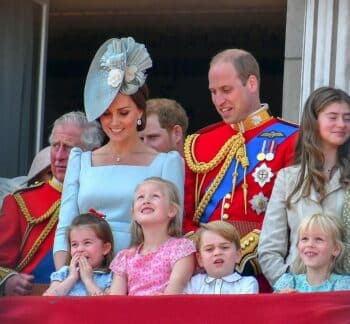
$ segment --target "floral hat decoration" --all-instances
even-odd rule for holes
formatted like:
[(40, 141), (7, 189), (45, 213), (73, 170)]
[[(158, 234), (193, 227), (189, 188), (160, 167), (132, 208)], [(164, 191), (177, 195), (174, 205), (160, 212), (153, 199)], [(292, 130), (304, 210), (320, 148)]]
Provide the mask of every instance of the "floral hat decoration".
[(115, 38), (107, 40), (98, 50), (90, 66), (87, 77), (84, 90), (84, 100), (85, 110), (88, 121), (93, 121), (100, 117), (110, 105), (119, 92), (128, 95), (134, 94), (145, 82), (147, 76), (144, 71), (152, 66), (152, 61), (148, 52), (144, 44), (136, 43), (132, 37), (128, 37), (119, 39)]

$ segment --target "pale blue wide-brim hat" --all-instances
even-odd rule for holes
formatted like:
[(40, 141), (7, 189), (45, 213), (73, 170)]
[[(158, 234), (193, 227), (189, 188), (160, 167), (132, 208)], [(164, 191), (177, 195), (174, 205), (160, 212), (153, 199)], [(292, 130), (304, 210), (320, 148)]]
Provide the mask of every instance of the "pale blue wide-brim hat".
[(147, 76), (144, 71), (152, 66), (152, 61), (146, 48), (143, 44), (138, 43), (131, 37), (118, 39), (118, 38), (110, 39), (103, 43), (95, 55), (88, 72), (84, 90), (84, 101), (85, 111), (88, 121), (92, 121), (97, 119), (105, 112), (119, 92), (128, 95), (134, 94), (145, 82)]

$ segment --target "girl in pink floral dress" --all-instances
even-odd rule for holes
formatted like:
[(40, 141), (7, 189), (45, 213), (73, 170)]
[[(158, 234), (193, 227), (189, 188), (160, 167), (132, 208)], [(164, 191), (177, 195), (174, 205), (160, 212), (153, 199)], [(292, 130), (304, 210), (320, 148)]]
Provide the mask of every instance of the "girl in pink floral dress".
[(112, 262), (110, 267), (114, 274), (110, 294), (117, 295), (148, 295), (171, 294), (181, 294), (184, 288), (194, 272), (195, 264), (194, 254), (195, 250), (194, 244), (189, 239), (181, 237), (181, 217), (182, 213), (178, 191), (174, 184), (166, 180), (156, 177), (151, 177), (142, 182), (136, 189), (133, 203), (132, 238), (131, 248), (119, 252)]

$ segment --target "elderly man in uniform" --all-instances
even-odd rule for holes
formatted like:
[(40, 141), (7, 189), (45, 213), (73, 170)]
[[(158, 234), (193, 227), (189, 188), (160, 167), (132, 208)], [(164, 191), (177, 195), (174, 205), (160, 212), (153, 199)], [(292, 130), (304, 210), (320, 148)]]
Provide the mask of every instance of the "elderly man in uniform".
[(103, 139), (102, 131), (97, 123), (89, 123), (82, 112), (71, 112), (62, 116), (55, 121), (49, 140), (51, 149), (50, 156), (52, 177), (47, 183), (41, 182), (27, 188), (23, 188), (8, 196), (4, 199), (2, 211), (0, 218), (0, 291), (2, 295), (27, 295), (32, 293), (33, 283), (49, 283), (49, 277), (54, 268), (52, 253), (53, 240), (58, 218), (62, 187), (69, 155), (71, 148), (77, 146), (87, 150), (100, 146)]
[(188, 117), (183, 107), (175, 100), (164, 98), (155, 98), (147, 101), (146, 116), (147, 119), (146, 126), (139, 134), (140, 138), (145, 142), (145, 144), (153, 148), (159, 152), (168, 152), (172, 150), (176, 150), (183, 156), (183, 147), (188, 125)]
[(220, 52), (212, 58), (208, 75), (209, 85), (212, 101), (223, 121), (209, 126), (197, 133), (187, 137), (185, 144), (186, 175), (185, 186), (185, 206), (184, 233), (197, 229), (200, 223), (204, 223), (214, 220), (225, 220), (233, 223), (240, 233), (243, 253), (240, 272), (244, 272), (245, 261), (251, 260), (248, 273), (259, 274), (259, 266), (256, 260), (256, 251), (259, 235), (268, 201), (270, 197), (274, 181), (278, 170), (290, 164), (297, 132), (296, 126), (270, 116), (268, 104), (261, 104), (259, 91), (260, 83), (260, 73), (257, 61), (249, 52), (239, 49), (230, 49)]

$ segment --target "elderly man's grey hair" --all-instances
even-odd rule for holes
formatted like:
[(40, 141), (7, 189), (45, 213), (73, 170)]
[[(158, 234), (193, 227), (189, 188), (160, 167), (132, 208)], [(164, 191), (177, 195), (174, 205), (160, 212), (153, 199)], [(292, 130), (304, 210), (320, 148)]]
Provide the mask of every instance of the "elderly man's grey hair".
[(83, 129), (81, 140), (84, 150), (92, 150), (101, 146), (103, 142), (104, 138), (104, 134), (99, 123), (96, 121), (88, 122), (88, 121), (84, 113), (80, 111), (73, 111), (63, 115), (56, 119), (53, 125), (52, 131), (49, 137), (49, 143), (51, 144), (53, 139), (52, 138), (53, 131), (57, 126), (68, 123), (76, 124), (79, 127)]

